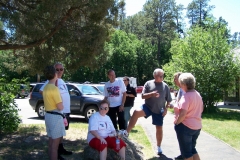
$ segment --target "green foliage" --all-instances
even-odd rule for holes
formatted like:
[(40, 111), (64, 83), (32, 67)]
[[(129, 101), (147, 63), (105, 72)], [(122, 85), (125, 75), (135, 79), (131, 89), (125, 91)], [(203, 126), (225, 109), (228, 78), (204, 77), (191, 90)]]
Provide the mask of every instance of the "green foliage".
[(125, 4), (118, 5), (118, 0), (103, 0), (87, 1), (65, 0), (37, 1), (22, 1), (14, 0), (12, 1), (5, 1), (0, 4), (1, 8), (0, 15), (0, 28), (3, 28), (0, 34), (0, 50), (12, 50), (15, 58), (22, 58), (31, 73), (41, 73), (43, 66), (55, 63), (57, 61), (62, 61), (69, 70), (74, 70), (79, 68), (79, 66), (86, 66), (91, 64), (92, 57), (96, 56), (102, 53), (105, 41), (108, 39), (113, 27), (117, 26), (118, 14), (118, 8)]
[[(196, 26), (189, 31), (184, 39), (177, 39), (172, 42), (172, 46), (171, 50), (172, 56), (172, 61), (164, 66), (164, 70), (165, 70), (167, 74), (172, 75), (178, 71), (187, 72), (191, 72), (195, 76), (196, 80), (196, 88), (200, 93), (203, 99), (206, 112), (216, 111), (215, 103), (222, 99), (225, 91), (231, 86), (231, 82), (234, 82), (238, 74), (238, 61), (233, 58), (233, 53), (230, 52), (230, 47), (227, 42), (227, 39), (225, 35), (226, 27), (221, 27), (204, 29)], [(173, 77), (167, 77), (165, 80), (172, 84)]]
[(156, 47), (154, 47), (150, 44), (143, 41), (138, 40), (136, 36), (132, 34), (128, 34), (125, 32), (120, 30), (116, 30), (111, 36), (110, 41), (106, 43), (105, 48), (105, 52), (99, 56), (95, 57), (96, 68), (82, 67), (78, 69), (75, 73), (70, 76), (72, 81), (82, 82), (89, 81), (95, 83), (109, 81), (106, 74), (109, 69), (114, 69), (117, 77), (128, 76), (132, 77), (136, 77), (139, 85), (143, 85), (147, 80), (152, 79), (152, 73), (154, 69), (158, 67), (158, 62), (155, 55), (156, 51)]
[(19, 90), (19, 85), (16, 84), (19, 84), (19, 80), (14, 80), (10, 82), (3, 79), (0, 79), (0, 118), (0, 129), (1, 127), (0, 133), (7, 133), (16, 131), (21, 120), (20, 119), (18, 115), (18, 109), (13, 99)]

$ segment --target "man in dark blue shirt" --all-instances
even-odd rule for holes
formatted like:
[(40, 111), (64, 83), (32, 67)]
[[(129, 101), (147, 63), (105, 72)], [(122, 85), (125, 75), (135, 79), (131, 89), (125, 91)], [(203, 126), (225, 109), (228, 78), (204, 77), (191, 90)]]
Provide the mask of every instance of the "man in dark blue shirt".
[(124, 106), (124, 114), (125, 122), (125, 126), (127, 129), (128, 122), (131, 116), (130, 115), (130, 111), (131, 109), (134, 105), (134, 101), (136, 96), (137, 96), (135, 88), (131, 87), (129, 83), (129, 79), (128, 77), (124, 77), (123, 80), (126, 87), (126, 98)]

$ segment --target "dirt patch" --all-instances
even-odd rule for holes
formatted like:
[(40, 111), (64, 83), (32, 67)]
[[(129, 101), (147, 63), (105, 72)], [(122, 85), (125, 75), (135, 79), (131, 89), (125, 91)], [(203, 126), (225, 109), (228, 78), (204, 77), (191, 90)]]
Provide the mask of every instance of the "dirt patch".
[[(0, 135), (0, 160), (6, 160), (4, 159), (11, 160), (32, 160), (30, 159), (39, 160), (47, 160), (48, 158), (47, 151), (48, 147), (47, 145), (48, 141), (48, 137), (46, 136), (45, 127), (43, 126), (38, 127), (34, 127), (28, 126), (30, 127), (25, 127), (21, 128), (18, 132), (12, 134), (4, 135)], [(69, 150), (73, 151), (73, 155), (67, 156), (62, 156), (69, 160), (74, 160), (76, 159), (81, 160), (83, 156), (83, 150), (85, 146), (87, 146), (86, 136), (87, 134), (87, 130), (83, 129), (84, 130), (80, 130), (72, 129), (71, 128), (67, 131), (67, 135), (68, 136), (64, 137), (64, 147), (68, 150)]]

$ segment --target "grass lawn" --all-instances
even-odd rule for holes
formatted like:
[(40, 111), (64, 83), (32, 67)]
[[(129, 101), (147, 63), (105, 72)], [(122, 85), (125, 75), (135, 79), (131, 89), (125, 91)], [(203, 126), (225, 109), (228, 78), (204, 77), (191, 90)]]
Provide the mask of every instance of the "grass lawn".
[(228, 110), (222, 109), (220, 112), (212, 114), (203, 114), (203, 122), (202, 120), (203, 126), (203, 130), (208, 133), (223, 141), (233, 147), (239, 151), (240, 151), (240, 112), (236, 112)]
[[(13, 160), (32, 159), (37, 160), (48, 159), (47, 152), (47, 140), (44, 123), (35, 125), (20, 125), (19, 129), (15, 133), (4, 135), (0, 135), (0, 160)], [(209, 133), (235, 148), (240, 151), (240, 113), (226, 110), (223, 110), (218, 113), (214, 114), (203, 114), (203, 130)], [(67, 135), (64, 139), (65, 147), (67, 150), (71, 150), (75, 153), (70, 156), (65, 156), (69, 160), (81, 160), (83, 156), (83, 149), (87, 144), (86, 140), (88, 123), (74, 122), (70, 124), (70, 128), (67, 132)], [(141, 126), (137, 125), (131, 132), (129, 138), (144, 147), (143, 152), (146, 159), (157, 160), (157, 157), (152, 157), (154, 154), (151, 144), (146, 136)]]

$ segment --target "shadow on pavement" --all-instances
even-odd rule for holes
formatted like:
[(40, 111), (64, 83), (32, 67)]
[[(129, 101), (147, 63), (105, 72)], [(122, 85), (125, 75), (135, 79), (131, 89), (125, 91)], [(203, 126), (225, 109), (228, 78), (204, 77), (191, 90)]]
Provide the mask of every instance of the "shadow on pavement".
[(148, 160), (157, 160), (155, 159), (162, 160), (174, 160), (172, 158), (168, 158), (166, 155), (162, 154), (158, 157), (151, 158)]

